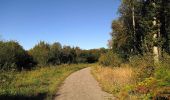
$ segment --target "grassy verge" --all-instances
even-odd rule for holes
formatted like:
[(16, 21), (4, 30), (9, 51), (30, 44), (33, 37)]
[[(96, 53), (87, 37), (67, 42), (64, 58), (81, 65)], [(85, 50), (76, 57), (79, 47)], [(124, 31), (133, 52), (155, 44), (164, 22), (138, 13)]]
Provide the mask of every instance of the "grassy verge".
[[(113, 68), (109, 67), (104, 67), (97, 65), (99, 66), (96, 66), (92, 67), (92, 73), (96, 79), (100, 84), (100, 85), (104, 91), (105, 91), (112, 94), (116, 97), (120, 99), (123, 99), (119, 97), (119, 96), (120, 91), (123, 91), (123, 89), (128, 89), (130, 84), (134, 83), (134, 79), (133, 75), (134, 73), (134, 69), (130, 68), (128, 65), (124, 65), (124, 67), (117, 67)], [(129, 99), (132, 100), (132, 99), (133, 98)], [(127, 94), (122, 94), (125, 95)], [(125, 88), (122, 88), (123, 87)]]
[(92, 73), (94, 76), (98, 81), (103, 90), (112, 94), (120, 100), (170, 100), (170, 86), (169, 82), (170, 77), (169, 76), (170, 70), (163, 68), (155, 70), (155, 74), (147, 78), (145, 78), (141, 81), (137, 80), (140, 71), (141, 72), (142, 70), (142, 76), (146, 75), (148, 73), (143, 73), (142, 69), (138, 69), (130, 66), (131, 65), (126, 64), (122, 64), (121, 67), (108, 67), (96, 66), (92, 67)]
[(67, 76), (68, 76), (72, 73), (83, 68), (91, 66), (88, 64), (74, 64), (72, 65), (65, 65), (46, 67), (42, 68), (38, 68), (34, 70), (30, 71), (14, 72), (1, 72), (0, 75), (0, 99), (3, 100), (3, 99), (8, 100), (14, 99), (21, 100), (27, 99), (34, 100), (42, 100), (47, 99), (45, 100), (50, 100), (54, 97), (56, 93), (58, 88)]

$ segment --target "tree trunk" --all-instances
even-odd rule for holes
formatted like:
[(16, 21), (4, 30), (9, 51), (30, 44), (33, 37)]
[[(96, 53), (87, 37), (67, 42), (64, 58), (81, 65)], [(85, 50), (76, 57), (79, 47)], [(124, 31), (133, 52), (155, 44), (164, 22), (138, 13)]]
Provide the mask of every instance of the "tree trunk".
[(136, 28), (135, 17), (135, 13), (134, 0), (131, 1), (131, 5), (132, 9), (131, 7), (132, 13), (132, 18), (133, 32), (133, 39), (134, 45), (133, 52), (134, 50), (136, 54), (137, 50), (137, 46), (136, 35)]
[(136, 32), (135, 29), (136, 31), (135, 26), (135, 14), (134, 9), (135, 11), (134, 7), (134, 3), (132, 6), (132, 15), (133, 27), (133, 31), (134, 37), (136, 34)]
[[(153, 43), (154, 41), (153, 46), (153, 52), (154, 58), (154, 62), (157, 63), (159, 62), (159, 50), (157, 41), (158, 39), (158, 32), (155, 31), (153, 35), (153, 41), (154, 39)], [(156, 27), (157, 25), (157, 20), (156, 16), (154, 17), (153, 18), (153, 27)], [(155, 5), (156, 5), (154, 1), (153, 3), (154, 8), (155, 10)], [(156, 42), (156, 43), (155, 44), (155, 42)]]

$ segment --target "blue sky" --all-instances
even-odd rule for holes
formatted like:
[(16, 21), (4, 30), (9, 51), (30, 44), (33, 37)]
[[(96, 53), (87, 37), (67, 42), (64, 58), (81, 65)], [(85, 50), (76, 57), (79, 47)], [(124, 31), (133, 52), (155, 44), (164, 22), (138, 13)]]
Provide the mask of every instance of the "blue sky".
[(83, 49), (90, 49), (94, 48), (107, 47), (107, 41), (110, 37), (109, 33), (111, 32), (111, 24), (112, 20), (118, 18), (117, 10), (121, 0), (0, 0), (0, 35), (3, 40), (16, 40), (27, 50), (31, 48), (41, 40), (45, 41), (48, 43), (59, 42), (63, 45), (78, 46)]

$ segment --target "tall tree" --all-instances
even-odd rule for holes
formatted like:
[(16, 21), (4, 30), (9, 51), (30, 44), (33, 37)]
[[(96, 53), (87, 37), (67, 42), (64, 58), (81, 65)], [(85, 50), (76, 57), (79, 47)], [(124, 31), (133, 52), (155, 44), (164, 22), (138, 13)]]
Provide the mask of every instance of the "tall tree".
[[(154, 56), (154, 60), (157, 64), (159, 61), (159, 50), (158, 43), (158, 39), (160, 36), (159, 23), (158, 24), (159, 21), (156, 15), (157, 14), (154, 14), (153, 17), (153, 28), (156, 30), (153, 30), (153, 39), (155, 43), (153, 45), (153, 52)], [(156, 11), (156, 7), (157, 6), (155, 0), (154, 0), (150, 3), (152, 3), (154, 11), (155, 11), (154, 13), (156, 13), (157, 9)]]
[(122, 2), (119, 8), (120, 18), (119, 16), (118, 20), (114, 20), (112, 24), (112, 38), (113, 50), (124, 56), (129, 57), (134, 55), (138, 55), (138, 54), (142, 55), (145, 53), (149, 53), (147, 52), (153, 53), (155, 61), (156, 62), (158, 62), (160, 57), (161, 57), (163, 51), (168, 52), (170, 53), (170, 40), (169, 42), (170, 34), (170, 28), (169, 30), (170, 22), (170, 1), (168, 0), (122, 0)]
[(29, 52), (33, 57), (36, 62), (37, 62), (39, 66), (44, 66), (48, 65), (49, 60), (50, 56), (49, 57), (50, 53), (50, 45), (46, 43), (43, 41), (41, 41), (41, 42), (37, 44), (34, 48), (32, 48)]
[(60, 43), (56, 42), (57, 43), (53, 43), (50, 47), (50, 52), (49, 63), (54, 65), (58, 65), (61, 64), (60, 55), (61, 55), (62, 47)]

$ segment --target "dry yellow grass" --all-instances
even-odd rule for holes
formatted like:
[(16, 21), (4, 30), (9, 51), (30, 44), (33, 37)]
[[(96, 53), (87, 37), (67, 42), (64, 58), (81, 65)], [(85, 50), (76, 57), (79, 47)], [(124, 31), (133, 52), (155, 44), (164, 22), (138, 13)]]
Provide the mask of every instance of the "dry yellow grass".
[(133, 69), (129, 67), (129, 65), (124, 64), (120, 66), (123, 66), (121, 67), (114, 67), (116, 68), (106, 67), (96, 66), (92, 68), (92, 73), (99, 82), (101, 86), (103, 89), (104, 90), (110, 93), (114, 94), (119, 92), (122, 88), (122, 87), (126, 87), (126, 86), (131, 84), (133, 81), (133, 75), (134, 77), (133, 73), (134, 75)]

